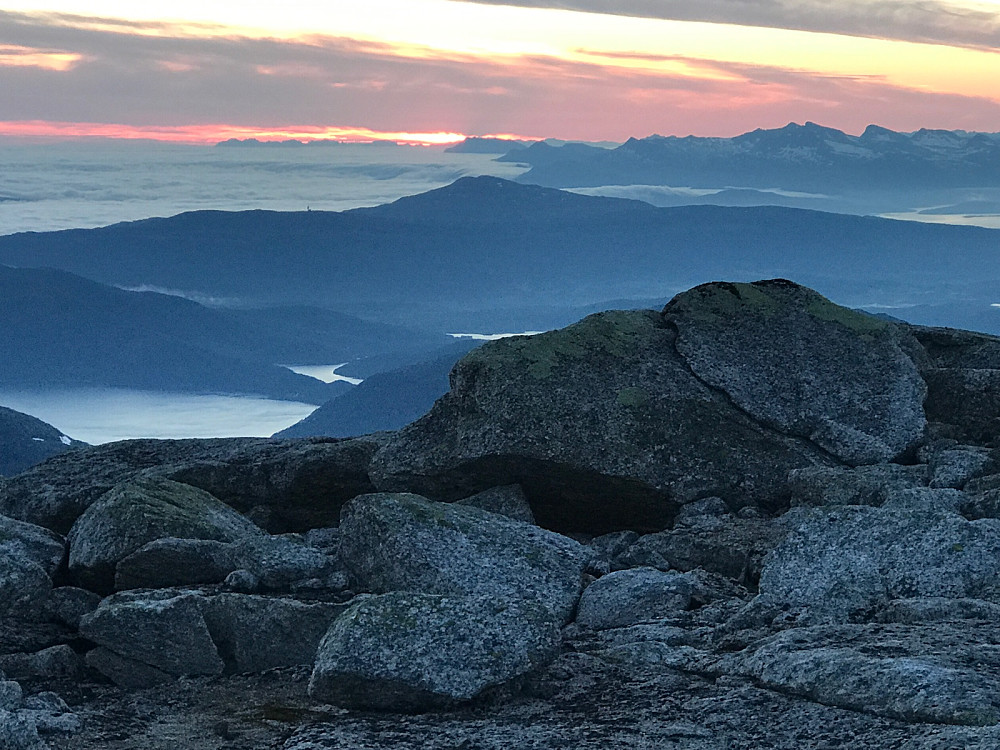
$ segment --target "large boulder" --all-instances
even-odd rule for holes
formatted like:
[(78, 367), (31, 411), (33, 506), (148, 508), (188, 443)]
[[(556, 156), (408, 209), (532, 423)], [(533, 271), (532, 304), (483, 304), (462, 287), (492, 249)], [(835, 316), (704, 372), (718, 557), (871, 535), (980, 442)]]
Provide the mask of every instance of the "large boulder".
[[(894, 599), (936, 597), (998, 600), (1000, 590), (1000, 521), (989, 519), (969, 521), (951, 511), (925, 508), (844, 506), (833, 508), (795, 510), (797, 524), (765, 561), (759, 584), (761, 599), (802, 613), (802, 622), (843, 622), (868, 620)], [(954, 490), (930, 490), (934, 493), (950, 493)]]
[(562, 622), (568, 621), (582, 591), (582, 575), (592, 555), (587, 548), (573, 540), (550, 531), (477, 508), (433, 502), (417, 495), (384, 493), (357, 497), (343, 508), (341, 527), (341, 552), (343, 560), (363, 590), (378, 593), (408, 591), (444, 595), (486, 595), (499, 602), (530, 598), (551, 609)]
[(609, 573), (586, 588), (581, 598), (575, 622), (582, 627), (598, 630), (625, 627), (674, 615), (687, 609), (694, 587), (688, 575), (674, 571), (666, 572), (651, 568), (642, 567)]
[(203, 489), (240, 511), (249, 513), (270, 532), (279, 533), (335, 524), (341, 505), (352, 497), (375, 489), (368, 478), (368, 462), (378, 446), (375, 439), (338, 440), (327, 438), (276, 440), (257, 438), (158, 440), (143, 439), (118, 442), (67, 452), (0, 484), (0, 513), (66, 534), (80, 515), (104, 493), (123, 482), (148, 474), (169, 478)]
[(191, 594), (165, 594), (161, 596), (135, 597), (116, 595), (105, 599), (95, 611), (83, 617), (80, 626), (81, 635), (115, 654), (170, 676), (195, 675), (217, 675), (223, 672), (224, 667), (203, 615), (201, 598)]
[(303, 602), (292, 599), (227, 593), (205, 599), (201, 608), (210, 632), (228, 672), (258, 672), (276, 667), (312, 664), (318, 645), (333, 621), (347, 606), (323, 602)]
[(984, 334), (941, 328), (914, 328), (914, 334), (921, 344), (926, 355), (920, 362), (922, 374), (928, 386), (928, 392), (925, 407), (928, 420), (938, 424), (941, 435), (966, 443), (1000, 447), (1000, 338)]
[(837, 463), (824, 450), (800, 437), (791, 437), (759, 422), (734, 405), (728, 395), (700, 380), (677, 349), (678, 333), (668, 319), (653, 310), (594, 314), (567, 328), (531, 337), (515, 337), (489, 343), (465, 356), (452, 371), (451, 389), (425, 417), (391, 436), (371, 464), (372, 479), (381, 490), (418, 492), (431, 497), (454, 500), (493, 486), (520, 483), (540, 524), (554, 529), (598, 533), (627, 528), (656, 532), (668, 526), (680, 505), (711, 495), (722, 496), (734, 509), (751, 503), (779, 508), (788, 502), (785, 481), (789, 469)]
[(698, 378), (727, 395), (737, 407), (780, 432), (807, 439), (852, 466), (884, 462), (901, 455), (921, 438), (925, 424), (923, 404), (927, 389), (908, 351), (915, 343), (905, 327), (834, 304), (815, 292), (788, 281), (776, 280), (749, 284), (718, 283), (702, 285), (675, 297), (664, 310), (665, 319), (678, 331), (676, 347)]
[(319, 647), (309, 689), (312, 698), (350, 708), (401, 711), (418, 711), (449, 706), (474, 698), (488, 688), (499, 685), (544, 666), (558, 655), (561, 643), (558, 624), (548, 609), (530, 601), (515, 602), (499, 600), (489, 596), (443, 596), (405, 592), (398, 592), (377, 596), (364, 596), (333, 622)]
[(184, 484), (160, 478), (145, 478), (122, 484), (105, 495), (80, 516), (69, 533), (69, 570), (82, 585), (100, 592), (107, 592), (113, 589), (115, 569), (119, 561), (153, 541), (169, 537), (234, 542), (250, 537), (265, 537), (265, 533), (246, 518), (206, 492)]

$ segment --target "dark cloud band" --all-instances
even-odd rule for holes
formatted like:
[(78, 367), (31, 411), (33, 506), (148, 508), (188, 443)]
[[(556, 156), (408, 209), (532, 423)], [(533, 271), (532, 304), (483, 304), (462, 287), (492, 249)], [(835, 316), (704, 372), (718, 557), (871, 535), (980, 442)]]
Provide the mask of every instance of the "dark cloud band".
[(1000, 12), (948, 3), (937, 0), (766, 0), (606, 0), (466, 0), (483, 4), (546, 8), (669, 20), (696, 21), (799, 30), (805, 31), (991, 49), (1000, 49)]

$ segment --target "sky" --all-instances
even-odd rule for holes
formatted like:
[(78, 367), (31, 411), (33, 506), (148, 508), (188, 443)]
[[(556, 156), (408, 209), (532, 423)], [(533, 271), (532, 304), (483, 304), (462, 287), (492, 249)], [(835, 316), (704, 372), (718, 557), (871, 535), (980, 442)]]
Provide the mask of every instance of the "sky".
[(209, 143), (228, 138), (390, 140), (423, 143), (450, 143), (467, 135), (619, 141), (651, 134), (731, 136), (751, 130), (809, 121), (859, 134), (870, 122), (904, 132), (927, 127), (1000, 132), (1000, 0), (505, 0), (284, 0), (264, 3), (179, 0), (10, 0), (0, 10), (0, 135), (31, 138), (122, 137)]

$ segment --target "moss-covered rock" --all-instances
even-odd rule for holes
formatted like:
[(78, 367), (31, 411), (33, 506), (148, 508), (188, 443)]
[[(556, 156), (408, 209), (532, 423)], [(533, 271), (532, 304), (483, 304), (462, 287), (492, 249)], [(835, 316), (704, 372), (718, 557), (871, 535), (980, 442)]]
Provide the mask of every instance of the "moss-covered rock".
[(788, 469), (836, 463), (807, 440), (788, 436), (749, 417), (724, 394), (700, 381), (676, 350), (677, 335), (661, 314), (651, 311), (596, 313), (565, 329), (525, 338), (512, 338), (490, 343), (467, 355), (453, 370), (451, 390), (425, 417), (391, 437), (372, 461), (372, 478), (381, 490), (416, 492), (441, 499), (457, 499), (490, 486), (521, 483), (540, 524), (556, 529), (599, 533), (626, 528), (656, 531), (668, 526), (680, 505), (710, 495), (724, 497), (734, 509), (749, 504), (780, 508), (787, 500), (784, 482)]
[(109, 492), (85, 512), (75, 523), (68, 536), (70, 573), (84, 586), (100, 592), (108, 592), (113, 588), (115, 568), (118, 562), (152, 541), (169, 537), (233, 542), (249, 537), (264, 537), (265, 533), (246, 518), (206, 492), (187, 485), (160, 478), (146, 478), (122, 484)]

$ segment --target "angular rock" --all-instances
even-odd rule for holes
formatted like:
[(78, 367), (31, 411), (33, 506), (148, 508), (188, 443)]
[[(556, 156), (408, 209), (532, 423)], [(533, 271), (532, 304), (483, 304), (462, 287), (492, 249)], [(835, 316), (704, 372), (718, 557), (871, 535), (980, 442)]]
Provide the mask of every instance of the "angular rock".
[[(806, 628), (799, 628), (774, 635), (735, 658), (735, 673), (750, 677), (767, 687), (822, 703), (907, 721), (984, 726), (1000, 722), (1000, 685), (995, 676), (995, 658), (990, 654), (976, 655), (986, 645), (965, 631), (942, 626), (937, 629), (874, 625)], [(996, 643), (995, 632), (986, 643)]]
[(66, 552), (66, 543), (62, 537), (42, 527), (3, 516), (0, 516), (0, 549), (4, 555), (17, 555), (33, 561), (40, 565), (50, 577), (56, 574), (64, 559)]
[(256, 537), (245, 539), (233, 545), (237, 568), (247, 570), (255, 576), (263, 589), (278, 591), (288, 591), (298, 583), (313, 579), (325, 579), (338, 570), (340, 563), (338, 559), (319, 550), (294, 535)]
[(341, 552), (345, 564), (364, 590), (374, 592), (409, 591), (445, 595), (474, 594), (487, 595), (500, 602), (531, 598), (550, 608), (562, 622), (568, 621), (582, 590), (582, 574), (591, 556), (589, 549), (562, 535), (475, 508), (433, 502), (416, 495), (384, 493), (360, 496), (344, 507), (341, 524)]
[(5, 482), (0, 490), (0, 513), (66, 534), (78, 517), (103, 494), (117, 485), (146, 474), (166, 477), (201, 488), (242, 512), (252, 512), (270, 532), (303, 531), (311, 527), (335, 525), (341, 505), (352, 497), (375, 489), (368, 477), (368, 462), (379, 445), (373, 437), (348, 440), (321, 438), (274, 440), (259, 438), (194, 440), (132, 440), (101, 445), (64, 453)]
[(534, 524), (535, 519), (523, 490), (520, 486), (515, 484), (501, 487), (494, 487), (457, 501), (457, 504), (475, 507), (505, 516), (518, 521)]
[(46, 691), (29, 697), (24, 701), (22, 712), (27, 714), (34, 720), (38, 732), (45, 734), (73, 734), (82, 730), (82, 721), (69, 707), (57, 693)]
[(994, 599), (1000, 594), (1000, 522), (993, 520), (968, 521), (952, 513), (936, 511), (911, 511), (845, 506), (840, 508), (805, 511), (798, 516), (800, 523), (766, 559), (759, 584), (762, 597), (795, 609), (806, 609), (808, 622), (843, 622), (866, 619), (893, 599), (920, 597), (975, 598)]
[(114, 589), (118, 591), (139, 588), (165, 588), (176, 586), (217, 583), (223, 582), (230, 573), (240, 567), (234, 545), (212, 539), (182, 539), (168, 537), (151, 541), (118, 561), (115, 567)]
[(39, 737), (35, 723), (32, 717), (24, 712), (11, 712), (0, 708), (0, 746), (8, 750), (47, 750), (48, 745)]
[(959, 442), (985, 446), (1000, 447), (1000, 339), (985, 334), (942, 328), (913, 327), (913, 331), (927, 355), (921, 366), (921, 373), (928, 386), (925, 408), (928, 420), (941, 424), (940, 434)]
[(9, 547), (0, 546), (0, 618), (15, 617), (26, 619), (36, 619), (42, 612), (52, 584), (43, 567), (36, 562), (20, 554), (3, 554)]
[(906, 329), (870, 315), (836, 305), (813, 291), (781, 279), (750, 284), (716, 283), (702, 285), (676, 296), (664, 310), (665, 317), (678, 331), (676, 347), (698, 378), (725, 393), (740, 409), (781, 432), (810, 440), (846, 463), (854, 465), (886, 462), (905, 452), (922, 437), (925, 424), (923, 403), (927, 388), (907, 350), (913, 344)]
[(612, 560), (612, 568), (619, 569), (646, 566), (667, 570), (691, 571), (700, 568), (752, 586), (756, 585), (766, 556), (789, 533), (785, 523), (759, 518), (742, 518), (724, 517), (714, 518), (718, 523), (712, 526), (680, 526), (669, 531), (642, 536), (623, 553)]
[(890, 491), (881, 507), (886, 510), (918, 511), (958, 513), (967, 503), (967, 496), (957, 489), (921, 487), (917, 488)]
[(97, 647), (87, 652), (85, 659), (87, 665), (101, 673), (119, 687), (127, 689), (142, 689), (173, 681), (175, 677), (157, 668), (136, 660), (124, 656), (104, 647)]
[(659, 531), (668, 526), (680, 505), (709, 495), (722, 497), (734, 510), (749, 503), (778, 508), (787, 503), (786, 476), (790, 469), (836, 462), (805, 440), (789, 437), (760, 424), (735, 407), (727, 396), (698, 379), (676, 349), (677, 333), (664, 316), (653, 311), (617, 312), (594, 314), (564, 329), (529, 337), (515, 337), (488, 343), (465, 356), (452, 371), (450, 391), (422, 418), (389, 437), (370, 465), (373, 480), (380, 490), (417, 492), (440, 499), (457, 499), (492, 486), (520, 483), (540, 524), (551, 529), (599, 534), (617, 530)]
[(924, 487), (928, 482), (928, 467), (924, 465), (906, 466), (895, 464), (876, 464), (867, 466), (851, 467), (812, 467), (794, 470), (789, 473), (788, 481), (792, 496), (791, 505), (823, 506), (840, 505), (861, 505), (880, 506), (891, 491)]
[(930, 458), (929, 467), (931, 475), (930, 487), (963, 489), (970, 480), (995, 471), (999, 463), (995, 452), (988, 449), (975, 446), (964, 446), (960, 445), (935, 452)]
[(309, 689), (312, 698), (350, 708), (413, 712), (449, 706), (470, 700), (488, 688), (499, 685), (544, 666), (558, 655), (560, 644), (559, 628), (550, 611), (530, 601), (511, 602), (480, 596), (443, 596), (402, 592), (361, 598), (333, 623), (319, 646)]
[(145, 664), (170, 675), (217, 675), (223, 672), (224, 665), (219, 656), (202, 613), (200, 597), (190, 595), (177, 595), (166, 598), (131, 598), (118, 595), (105, 599), (99, 608), (81, 621), (80, 631), (83, 636), (125, 658)]
[(23, 699), (23, 691), (19, 683), (15, 681), (4, 679), (0, 676), (0, 710), (12, 711), (20, 707)]
[(251, 537), (264, 537), (265, 533), (242, 515), (207, 493), (187, 485), (159, 478), (147, 478), (119, 485), (92, 505), (75, 523), (68, 537), (70, 546), (69, 563), (70, 572), (86, 587), (102, 593), (112, 590), (116, 565), (121, 560), (153, 540), (169, 537), (212, 540), (229, 542)]
[(50, 593), (45, 604), (45, 612), (49, 617), (74, 629), (78, 628), (80, 620), (83, 616), (95, 610), (100, 603), (101, 599), (100, 595), (87, 590), (68, 586), (63, 586), (53, 589)]
[(687, 575), (675, 572), (665, 572), (650, 568), (636, 568), (611, 573), (600, 578), (584, 590), (577, 612), (576, 623), (580, 626), (596, 630), (625, 627), (662, 618), (684, 611), (690, 603), (693, 586)]
[(0, 656), (0, 668), (10, 677), (17, 680), (48, 680), (77, 677), (81, 669), (81, 659), (71, 647), (65, 644), (51, 647), (35, 653), (19, 653)]
[(328, 603), (308, 603), (287, 599), (231, 593), (214, 596), (206, 600), (203, 607), (204, 616), (213, 640), (226, 664), (226, 672), (256, 672), (278, 667), (313, 663), (318, 645), (332, 622), (347, 606)]
[(1000, 518), (1000, 489), (995, 489), (976, 494), (965, 494), (960, 509), (961, 514), (971, 520), (990, 518)]

